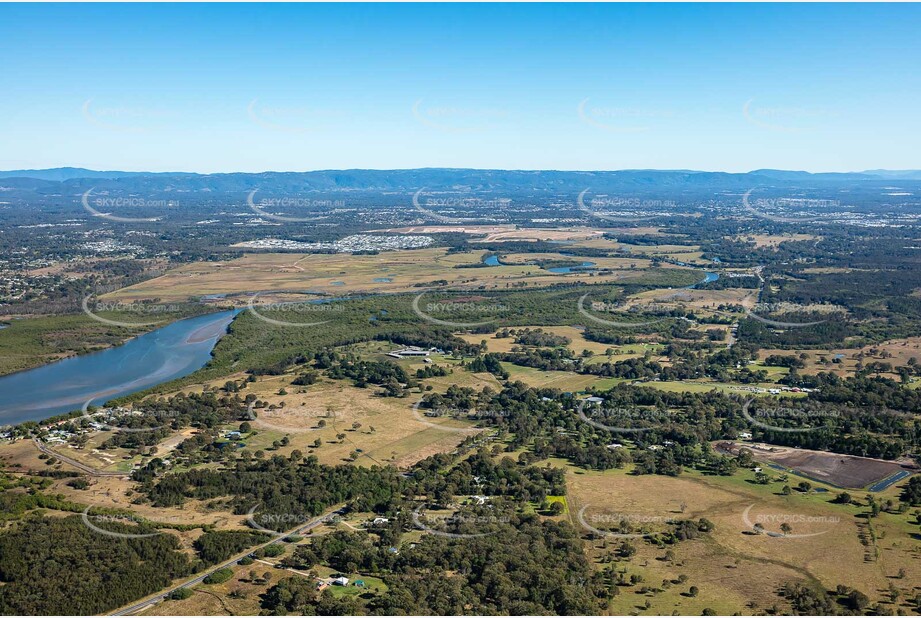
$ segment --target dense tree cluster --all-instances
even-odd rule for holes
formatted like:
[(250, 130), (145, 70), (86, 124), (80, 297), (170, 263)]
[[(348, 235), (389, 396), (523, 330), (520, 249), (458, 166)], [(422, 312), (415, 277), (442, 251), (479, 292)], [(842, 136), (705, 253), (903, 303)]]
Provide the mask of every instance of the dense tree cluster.
[(207, 531), (196, 539), (194, 546), (200, 557), (205, 563), (212, 564), (220, 562), (229, 558), (247, 548), (270, 539), (268, 535), (262, 532), (236, 531)]
[[(84, 525), (78, 516), (65, 517), (29, 517), (14, 529), (0, 535), (0, 613), (8, 615), (92, 615), (111, 610), (166, 587), (172, 579), (191, 574), (193, 566), (186, 555), (180, 551), (178, 538), (168, 533), (139, 538), (123, 538), (103, 535)], [(116, 532), (138, 533), (138, 527), (109, 522), (105, 527)]]
[(492, 374), (501, 379), (508, 379), (509, 373), (502, 367), (499, 355), (489, 353), (477, 357), (467, 363), (468, 370), (472, 372), (487, 372)]
[[(310, 546), (300, 548), (290, 563), (305, 568), (320, 563), (329, 564), (344, 572), (366, 571), (380, 574), (389, 590), (348, 608), (350, 612), (377, 615), (492, 615), (598, 614), (611, 593), (594, 573), (584, 554), (580, 538), (569, 524), (543, 520), (535, 515), (520, 515), (507, 523), (499, 522), (482, 536), (459, 539), (427, 534), (413, 547), (406, 547), (396, 555), (367, 533), (338, 533), (313, 541)], [(291, 580), (283, 580), (263, 595), (263, 608), (270, 612), (310, 614), (333, 610), (324, 597)]]

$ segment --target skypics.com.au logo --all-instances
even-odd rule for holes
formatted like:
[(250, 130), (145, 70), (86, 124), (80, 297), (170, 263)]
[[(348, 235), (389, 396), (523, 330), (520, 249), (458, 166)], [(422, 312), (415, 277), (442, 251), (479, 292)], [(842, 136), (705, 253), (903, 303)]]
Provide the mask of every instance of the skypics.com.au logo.
[[(437, 193), (431, 192), (426, 193), (424, 187), (415, 192), (412, 197), (412, 206), (428, 219), (447, 224), (470, 224), (494, 222), (500, 219), (497, 215), (507, 212), (511, 203), (511, 199), (502, 197), (483, 197), (462, 193), (441, 191)], [(469, 216), (457, 216), (442, 213), (463, 213)]]
[(328, 219), (328, 215), (318, 214), (301, 217), (284, 215), (269, 211), (265, 209), (279, 209), (284, 212), (288, 212), (292, 210), (305, 210), (309, 212), (320, 212), (345, 208), (347, 203), (343, 200), (319, 199), (287, 196), (280, 198), (261, 198), (258, 204), (253, 200), (259, 189), (254, 189), (247, 195), (246, 202), (248, 207), (255, 213), (274, 221), (285, 223), (300, 223), (322, 221)]
[(756, 189), (749, 189), (742, 197), (743, 208), (749, 213), (757, 217), (780, 223), (812, 223), (821, 222), (823, 219), (814, 215), (816, 211), (829, 213), (840, 214), (841, 202), (837, 200), (806, 198), (791, 198), (787, 197), (775, 198), (752, 198), (752, 194)]
[(413, 405), (412, 412), (415, 420), (426, 425), (441, 430), (467, 434), (477, 433), (480, 429), (473, 427), (454, 427), (436, 422), (432, 419), (450, 419), (466, 421), (476, 421), (487, 418), (491, 419), (508, 417), (508, 413), (504, 410), (496, 411), (467, 410), (441, 405), (429, 407), (421, 400)]
[(111, 326), (127, 328), (138, 328), (151, 327), (163, 323), (165, 319), (141, 322), (129, 322), (103, 317), (98, 313), (107, 312), (144, 316), (161, 315), (167, 313), (175, 313), (182, 310), (182, 306), (171, 304), (145, 303), (127, 303), (119, 301), (90, 301), (94, 297), (91, 293), (82, 299), (81, 306), (84, 313), (93, 320)]
[(265, 105), (255, 98), (247, 106), (246, 111), (248, 119), (255, 125), (267, 130), (274, 132), (294, 134), (301, 134), (323, 130), (335, 124), (341, 124), (348, 121), (348, 114), (338, 107), (322, 107), (299, 105)]
[[(89, 408), (93, 401), (118, 392), (115, 388), (111, 390), (98, 393), (92, 398), (84, 403), (81, 409), (82, 417), (97, 429), (122, 433), (141, 433), (154, 431), (166, 427), (169, 421), (182, 415), (178, 410), (165, 410), (159, 409), (135, 412), (127, 409), (113, 409), (105, 408), (91, 412)], [(152, 415), (156, 417), (159, 424), (150, 426), (136, 427), (108, 424), (105, 420), (112, 422), (123, 421), (130, 421), (136, 418), (140, 418), (146, 415)]]
[[(260, 303), (256, 302), (263, 293), (257, 292), (251, 296), (247, 303), (247, 307), (251, 314), (260, 320), (273, 326), (289, 328), (308, 328), (321, 326), (343, 315), (345, 308), (343, 304), (320, 299), (315, 299), (308, 301), (291, 301)], [(272, 293), (285, 293), (283, 290)]]
[(749, 123), (760, 128), (776, 132), (789, 133), (797, 133), (815, 129), (820, 120), (835, 117), (837, 113), (825, 108), (817, 107), (787, 106), (765, 106), (756, 104), (756, 98), (750, 98), (742, 105), (742, 115)]
[(246, 513), (246, 522), (250, 527), (273, 537), (277, 540), (291, 535), (293, 529), (299, 536), (307, 538), (319, 536), (314, 534), (303, 534), (299, 530), (307, 529), (329, 521), (334, 518), (336, 514), (331, 514), (324, 517), (313, 518), (303, 514), (291, 513), (273, 513), (269, 512), (256, 514), (256, 510), (261, 504), (256, 504)]
[[(752, 319), (768, 326), (773, 329), (784, 329), (813, 327), (828, 322), (830, 318), (825, 318), (820, 320), (796, 321), (786, 319), (782, 320), (771, 317), (763, 317), (767, 315), (802, 315), (816, 313), (816, 308), (805, 306), (795, 303), (786, 301), (770, 303), (759, 302), (750, 308), (745, 307), (743, 311), (744, 317)], [(759, 297), (767, 283), (762, 273), (764, 268), (759, 266), (753, 270), (753, 275), (759, 279), (761, 288)], [(735, 319), (739, 316), (738, 312), (734, 313), (725, 311), (709, 309), (715, 313)]]
[(179, 115), (175, 112), (160, 108), (154, 108), (145, 106), (127, 105), (108, 106), (98, 104), (93, 98), (85, 100), (80, 109), (83, 119), (93, 126), (108, 131), (126, 133), (143, 133), (164, 126), (164, 120), (176, 120)]
[(615, 223), (631, 223), (651, 219), (657, 216), (668, 214), (667, 210), (676, 208), (677, 203), (669, 200), (642, 199), (634, 197), (608, 196), (604, 195), (592, 197), (586, 202), (586, 196), (592, 189), (586, 188), (577, 196), (577, 203), (578, 209), (592, 217)]
[(411, 112), (414, 118), (421, 124), (429, 128), (442, 132), (462, 134), (480, 132), (493, 129), (500, 123), (507, 123), (511, 115), (505, 110), (488, 107), (477, 107), (450, 105), (444, 106), (426, 105), (422, 99), (417, 99), (412, 106)]
[(576, 109), (579, 119), (585, 124), (608, 132), (629, 134), (647, 132), (650, 128), (650, 124), (660, 122), (664, 119), (675, 117), (672, 111), (633, 107), (589, 105), (590, 98), (585, 98), (578, 104)]
[[(412, 521), (417, 528), (431, 534), (451, 538), (475, 538), (488, 536), (495, 533), (495, 531), (488, 531), (478, 532), (477, 530), (491, 525), (508, 524), (512, 521), (510, 517), (487, 512), (487, 508), (474, 511), (458, 511), (450, 513), (421, 513), (426, 504), (422, 504), (412, 512)], [(480, 498), (485, 501), (485, 497)]]
[[(589, 312), (586, 307), (586, 301), (589, 294), (587, 292), (578, 299), (577, 308), (581, 315), (599, 324), (620, 328), (640, 328), (662, 322), (673, 318), (659, 318), (654, 320), (636, 321), (629, 321), (613, 320), (599, 317)], [(621, 312), (622, 308), (615, 304), (602, 301), (593, 301), (590, 305), (591, 309), (596, 312), (609, 314), (615, 312)]]
[(783, 302), (781, 303), (758, 303), (751, 309), (745, 309), (745, 316), (769, 326), (781, 329), (796, 328), (802, 328), (816, 326), (825, 323), (828, 319), (817, 320), (806, 322), (796, 322), (763, 317), (760, 313), (769, 314), (784, 313), (789, 314), (806, 312), (809, 308), (793, 303)]
[(576, 407), (576, 413), (580, 420), (592, 426), (612, 433), (623, 434), (641, 434), (663, 426), (667, 420), (659, 411), (625, 407), (611, 406), (604, 402), (591, 401), (590, 399), (580, 400)]
[(600, 537), (629, 540), (633, 539), (646, 538), (665, 531), (665, 527), (674, 523), (674, 517), (663, 515), (652, 515), (641, 513), (609, 512), (593, 513), (586, 515), (587, 510), (595, 507), (587, 504), (580, 509), (577, 514), (577, 519), (583, 528)]
[(828, 322), (830, 318), (818, 320), (812, 320), (804, 322), (771, 318), (759, 314), (772, 315), (800, 315), (816, 313), (816, 308), (789, 302), (771, 303), (764, 303), (758, 302), (751, 308), (746, 308), (741, 312), (732, 312), (713, 309), (708, 309), (716, 314), (732, 318), (749, 318), (765, 325), (774, 330), (781, 330), (813, 327)]
[[(751, 407), (755, 401), (753, 397), (743, 403), (742, 412), (743, 417), (752, 424), (765, 430), (786, 433), (802, 433), (811, 432), (825, 427), (823, 420), (831, 418), (835, 419), (840, 416), (839, 412), (832, 410), (791, 408), (770, 403), (766, 405), (760, 401), (753, 411)], [(788, 424), (805, 425), (792, 427)], [(780, 425), (776, 423), (789, 423), (786, 425)]]
[[(421, 301), (426, 292), (422, 292), (414, 297), (412, 303), (412, 310), (416, 315), (433, 324), (461, 328), (472, 328), (488, 324), (508, 314), (510, 310), (508, 305), (497, 303), (487, 297), (478, 296), (460, 297), (454, 297), (440, 301), (427, 302), (423, 310)], [(493, 316), (475, 321), (465, 321), (482, 317), (483, 316)]]
[[(84, 525), (95, 533), (118, 539), (130, 539), (147, 538), (163, 534), (158, 528), (168, 528), (172, 526), (180, 526), (189, 524), (188, 518), (183, 516), (165, 516), (154, 522), (133, 514), (107, 512), (94, 514), (90, 513), (92, 506), (87, 506), (81, 514), (81, 519)], [(130, 529), (139, 529), (139, 532), (126, 532), (111, 528)]]
[(174, 209), (178, 207), (178, 202), (174, 200), (158, 199), (151, 199), (133, 196), (125, 197), (115, 197), (98, 195), (93, 197), (94, 186), (82, 194), (81, 201), (83, 208), (93, 216), (115, 222), (124, 223), (147, 223), (161, 221), (164, 215), (143, 217), (131, 216), (125, 216), (129, 212), (133, 213), (139, 210), (154, 210), (160, 212), (167, 209)]
[(746, 528), (744, 532), (750, 535), (764, 535), (772, 538), (795, 539), (801, 539), (820, 536), (832, 531), (834, 526), (840, 524), (840, 518), (836, 516), (817, 516), (800, 513), (784, 512), (758, 512), (754, 515), (752, 511), (757, 505), (752, 503), (743, 511), (741, 518)]

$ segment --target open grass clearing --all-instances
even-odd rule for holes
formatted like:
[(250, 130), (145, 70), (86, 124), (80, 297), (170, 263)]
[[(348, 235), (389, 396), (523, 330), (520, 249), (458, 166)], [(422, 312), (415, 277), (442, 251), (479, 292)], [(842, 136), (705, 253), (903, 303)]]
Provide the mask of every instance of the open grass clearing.
[[(673, 578), (683, 571), (689, 578), (680, 588), (651, 596), (653, 607), (666, 614), (677, 608), (681, 614), (693, 614), (707, 606), (723, 614), (755, 612), (745, 606), (750, 598), (763, 609), (782, 601), (775, 593), (777, 586), (787, 581), (818, 581), (830, 589), (839, 584), (854, 586), (877, 600), (890, 582), (889, 576), (913, 560), (913, 575), (900, 584), (904, 587), (917, 579), (921, 572), (910, 536), (888, 520), (907, 517), (884, 514), (880, 519), (887, 530), (887, 541), (895, 544), (878, 560), (864, 562), (865, 546), (861, 544), (859, 528), (864, 507), (831, 504), (834, 493), (780, 495), (780, 482), (756, 485), (752, 471), (744, 470), (731, 477), (711, 477), (688, 469), (678, 478), (651, 475), (635, 476), (621, 469), (603, 472), (580, 472), (568, 475), (570, 510), (576, 513), (585, 506), (585, 516), (632, 516), (654, 527), (669, 519), (706, 517), (716, 525), (709, 537), (679, 543), (671, 548), (677, 557), (672, 564), (661, 560), (665, 551), (637, 541), (638, 554), (625, 566), (644, 575), (647, 584), (658, 586), (663, 578)], [(779, 534), (779, 521), (793, 520), (790, 537), (747, 534), (750, 522), (764, 522), (765, 529)], [(629, 613), (633, 600), (646, 601), (628, 588), (613, 603), (618, 612)], [(592, 543), (592, 555), (599, 556), (620, 543), (609, 539)], [(701, 590), (696, 600), (682, 595), (692, 584)]]

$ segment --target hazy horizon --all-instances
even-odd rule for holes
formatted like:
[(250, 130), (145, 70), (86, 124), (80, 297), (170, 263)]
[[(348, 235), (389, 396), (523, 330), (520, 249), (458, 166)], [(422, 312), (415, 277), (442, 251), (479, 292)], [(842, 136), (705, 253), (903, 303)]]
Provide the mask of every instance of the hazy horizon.
[(18, 172), (38, 172), (58, 170), (83, 170), (96, 173), (161, 174), (180, 174), (213, 175), (217, 174), (312, 173), (347, 171), (369, 171), (373, 172), (431, 170), (499, 171), (514, 172), (566, 172), (577, 173), (582, 172), (591, 173), (614, 172), (671, 172), (748, 174), (764, 171), (817, 174), (868, 174), (884, 172), (889, 173), (921, 173), (921, 169), (907, 168), (903, 169), (885, 168), (854, 170), (810, 170), (779, 168), (763, 168), (734, 171), (716, 169), (662, 168), (607, 168), (603, 169), (515, 168), (457, 167), (438, 167), (434, 166), (377, 168), (371, 167), (297, 169), (265, 169), (249, 171), (243, 170), (222, 170), (210, 172), (203, 172), (176, 169), (160, 171), (146, 169), (134, 170), (122, 168), (103, 169), (99, 168), (89, 168), (78, 165), (61, 165), (61, 166), (38, 168), (18, 168), (0, 169), (2, 173)]

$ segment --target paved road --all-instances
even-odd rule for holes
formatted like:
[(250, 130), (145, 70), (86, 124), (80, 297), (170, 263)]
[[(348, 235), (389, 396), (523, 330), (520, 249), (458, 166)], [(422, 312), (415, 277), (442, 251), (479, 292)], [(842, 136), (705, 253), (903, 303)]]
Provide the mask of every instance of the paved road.
[(101, 471), (82, 463), (69, 457), (62, 455), (48, 447), (48, 446), (36, 437), (33, 440), (38, 449), (42, 452), (74, 467), (89, 475), (97, 477), (126, 477), (131, 476), (126, 473), (110, 471)]
[(306, 532), (322, 524), (336, 515), (343, 515), (345, 511), (344, 506), (316, 518), (307, 523), (290, 530), (269, 541), (255, 547), (250, 548), (227, 561), (217, 565), (190, 580), (187, 580), (145, 600), (112, 612), (108, 615), (121, 616), (134, 614), (165, 599), (169, 595), (176, 590), (194, 586), (200, 583), (209, 575), (218, 570), (236, 565), (241, 559), (257, 550), (279, 542), (285, 537)]

